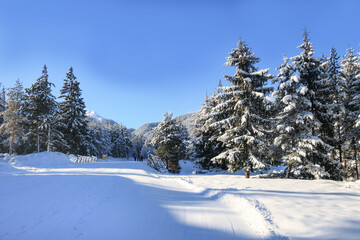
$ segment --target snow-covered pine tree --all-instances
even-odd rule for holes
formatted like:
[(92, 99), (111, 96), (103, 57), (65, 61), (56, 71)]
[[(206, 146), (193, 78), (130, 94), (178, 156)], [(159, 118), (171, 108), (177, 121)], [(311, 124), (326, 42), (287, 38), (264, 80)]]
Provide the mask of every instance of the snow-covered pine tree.
[(40, 153), (41, 146), (45, 146), (46, 140), (48, 138), (49, 134), (41, 132), (41, 128), (45, 125), (50, 125), (52, 120), (55, 116), (56, 112), (57, 104), (55, 96), (52, 95), (51, 90), (51, 86), (55, 86), (48, 81), (48, 77), (47, 68), (45, 64), (42, 71), (42, 74), (31, 87), (25, 90), (26, 94), (25, 93), (24, 101), (23, 112), (27, 120), (29, 125), (29, 129), (36, 138), (36, 151)]
[(297, 163), (301, 163), (301, 156), (304, 155), (303, 151), (298, 151), (297, 147), (301, 134), (300, 128), (297, 127), (296, 119), (298, 114), (303, 110), (298, 108), (301, 107), (301, 94), (299, 99), (297, 90), (299, 82), (298, 76), (294, 75), (295, 67), (293, 63), (289, 63), (289, 59), (284, 56), (283, 63), (275, 69), (279, 70), (279, 74), (274, 78), (273, 82), (278, 84), (278, 89), (273, 94), (276, 98), (276, 120), (277, 124), (276, 128), (276, 136), (274, 140), (274, 146), (277, 150), (277, 156), (282, 158), (283, 163), (287, 164), (287, 170), (286, 177), (289, 177), (292, 166)]
[(87, 148), (89, 140), (88, 121), (86, 115), (85, 104), (81, 95), (81, 90), (79, 86), (80, 83), (77, 81), (75, 76), (73, 73), (73, 69), (74, 68), (70, 67), (69, 71), (66, 75), (66, 79), (64, 79), (64, 83), (60, 93), (60, 98), (64, 100), (60, 104), (60, 113), (61, 117), (60, 120), (63, 125), (62, 132), (69, 148), (67, 149), (62, 149), (62, 152), (68, 152), (76, 154), (80, 154), (84, 155), (88, 154)]
[[(0, 91), (1, 91), (0, 94), (0, 114), (3, 112), (5, 111), (6, 105), (6, 95), (5, 88), (0, 82), (0, 88), (1, 88)], [(2, 124), (4, 120), (2, 116), (0, 115), (0, 126)], [(2, 89), (1, 87), (2, 86)]]
[[(329, 132), (332, 131), (332, 133), (324, 138), (322, 138), (325, 142), (335, 147), (336, 151), (333, 157), (334, 159), (338, 158), (340, 163), (342, 162), (342, 145), (344, 141), (344, 127), (343, 127), (345, 112), (344, 102), (345, 98), (345, 90), (346, 84), (344, 80), (340, 78), (339, 71), (340, 70), (339, 59), (340, 58), (337, 54), (335, 47), (331, 47), (330, 56), (322, 68), (323, 72), (325, 86), (323, 88), (328, 90), (323, 95), (324, 100), (323, 105), (327, 105), (324, 109), (328, 112), (329, 116), (328, 121), (325, 125), (328, 129)], [(323, 127), (322, 129), (327, 129)]]
[[(5, 111), (6, 107), (6, 95), (5, 88), (0, 82), (0, 88), (2, 85), (2, 89), (0, 93), (0, 128), (4, 121), (4, 118), (2, 114)], [(3, 135), (0, 135), (0, 152), (7, 152), (8, 150), (8, 148), (6, 146), (6, 140), (8, 139), (6, 135), (5, 134), (1, 134)]]
[[(222, 142), (217, 140), (219, 133), (218, 129), (210, 126), (214, 120), (211, 114), (212, 108), (216, 107), (218, 101), (216, 95), (220, 93), (222, 85), (220, 80), (217, 90), (209, 98), (206, 94), (205, 100), (205, 104), (198, 112), (198, 117), (196, 120), (196, 125), (195, 136), (196, 136), (193, 140), (195, 148), (197, 162), (201, 164), (202, 167), (206, 169), (210, 167), (212, 163), (211, 159), (221, 153), (224, 149)], [(227, 166), (219, 166), (224, 168)]]
[(8, 142), (9, 150), (9, 154), (13, 154), (16, 147), (17, 140), (24, 135), (22, 125), (24, 118), (21, 112), (21, 103), (23, 99), (24, 93), (23, 86), (19, 79), (16, 82), (14, 87), (8, 89), (7, 94), (6, 108), (5, 111), (1, 112), (1, 116), (3, 117), (4, 121), (0, 128), (0, 132), (9, 137), (9, 144)]
[[(320, 121), (320, 126), (316, 130), (318, 137), (324, 141), (327, 144), (331, 146), (335, 149), (335, 144), (334, 139), (335, 135), (333, 123), (334, 121), (334, 116), (333, 112), (334, 104), (333, 106), (334, 91), (331, 81), (332, 79), (329, 78), (329, 59), (323, 55), (319, 60), (318, 58), (319, 63), (318, 72), (319, 72), (318, 76), (315, 80), (314, 85), (314, 102), (316, 118)], [(333, 157), (335, 160), (334, 150), (333, 151)], [(337, 77), (333, 75), (332, 77)]]
[[(119, 157), (124, 158), (129, 156), (131, 151), (133, 148), (132, 142), (131, 142), (129, 137), (127, 128), (125, 126), (115, 123), (110, 127), (110, 131), (112, 148), (110, 152), (111, 155), (115, 157)], [(139, 158), (138, 154), (136, 158)]]
[(330, 177), (339, 178), (338, 164), (326, 153), (331, 151), (332, 147), (325, 143), (317, 136), (317, 132), (321, 124), (317, 117), (316, 94), (316, 85), (320, 75), (319, 69), (320, 63), (319, 59), (313, 57), (313, 47), (309, 40), (306, 30), (303, 34), (303, 43), (297, 48), (304, 49), (301, 54), (292, 58), (293, 63), (288, 63), (287, 58), (279, 68), (280, 72), (277, 78), (279, 85), (276, 94), (280, 103), (281, 101), (282, 109), (277, 117), (278, 121), (277, 131), (278, 135), (275, 140), (275, 144), (280, 145), (284, 152), (283, 161), (288, 164), (287, 173), (287, 177), (291, 173), (298, 172), (300, 177), (307, 178), (325, 178)]
[(210, 126), (218, 129), (221, 135), (217, 138), (227, 149), (212, 159), (213, 162), (220, 165), (226, 164), (230, 172), (234, 172), (240, 169), (247, 170), (247, 177), (251, 171), (266, 168), (270, 159), (268, 152), (267, 135), (269, 125), (269, 120), (265, 117), (267, 104), (266, 94), (270, 92), (272, 88), (266, 86), (268, 80), (274, 77), (268, 73), (269, 69), (262, 70), (258, 71), (255, 65), (261, 60), (256, 57), (248, 46), (245, 41), (241, 40), (238, 43), (238, 48), (232, 50), (225, 64), (227, 66), (235, 66), (237, 70), (234, 76), (224, 75), (225, 79), (229, 81), (233, 86), (221, 87), (222, 92), (217, 95), (219, 103), (212, 109), (211, 114), (214, 121)]
[(103, 124), (100, 122), (89, 118), (88, 120), (89, 136), (90, 140), (88, 144), (89, 154), (95, 156), (101, 156), (106, 153), (107, 148), (109, 147), (111, 143), (110, 139), (110, 135), (108, 131), (105, 130)]
[(187, 138), (187, 133), (184, 127), (173, 118), (171, 114), (165, 113), (163, 121), (154, 129), (154, 135), (151, 143), (155, 148), (155, 154), (165, 161), (167, 170), (172, 173), (179, 173), (180, 170), (179, 161), (181, 159), (185, 156), (186, 152), (186, 147), (184, 143)]
[(359, 56), (355, 55), (353, 48), (348, 48), (347, 52), (342, 61), (340, 73), (341, 78), (346, 82), (345, 99), (344, 103), (345, 107), (345, 113), (344, 126), (347, 138), (348, 143), (351, 143), (352, 149), (353, 154), (353, 158), (356, 159), (357, 146), (359, 145), (360, 137), (360, 131), (359, 127), (356, 127), (356, 123), (359, 117), (360, 113), (360, 71)]

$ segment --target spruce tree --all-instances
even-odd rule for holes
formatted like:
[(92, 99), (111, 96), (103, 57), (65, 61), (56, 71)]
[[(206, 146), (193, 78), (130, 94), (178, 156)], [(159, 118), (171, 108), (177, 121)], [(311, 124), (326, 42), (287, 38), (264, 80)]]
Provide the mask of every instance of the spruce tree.
[[(4, 86), (3, 86), (1, 91), (0, 94), (0, 128), (3, 123), (4, 123), (4, 119), (2, 114), (5, 110), (6, 106), (6, 94)], [(6, 146), (6, 140), (8, 139), (6, 135), (5, 134), (1, 134), (3, 135), (0, 135), (0, 152), (4, 152), (8, 151), (7, 147)], [(2, 84), (0, 82), (0, 88)]]
[[(219, 132), (217, 128), (212, 127), (212, 124), (215, 120), (211, 114), (212, 108), (216, 107), (218, 101), (216, 95), (220, 93), (222, 85), (220, 80), (216, 93), (215, 91), (210, 97), (206, 96), (204, 105), (198, 112), (198, 118), (196, 121), (196, 129), (195, 134), (196, 136), (193, 140), (195, 148), (197, 162), (200, 163), (203, 168), (208, 169), (212, 164), (211, 159), (221, 153), (224, 149), (222, 142), (218, 141), (217, 139), (219, 136)], [(218, 166), (225, 169), (227, 165), (222, 166)]]
[(77, 81), (75, 76), (73, 73), (73, 69), (74, 68), (70, 67), (69, 71), (66, 75), (62, 89), (60, 91), (60, 98), (64, 100), (59, 103), (60, 113), (60, 121), (62, 124), (62, 133), (64, 134), (64, 138), (67, 144), (67, 148), (63, 147), (62, 152), (69, 152), (75, 154), (88, 154), (89, 133), (88, 126), (88, 121), (86, 115), (85, 104), (81, 95), (81, 90), (79, 86), (80, 83)]
[(185, 156), (186, 152), (186, 147), (184, 143), (187, 137), (187, 133), (184, 127), (173, 118), (172, 119), (172, 114), (165, 113), (163, 121), (154, 129), (154, 134), (153, 138), (151, 142), (155, 148), (154, 153), (158, 156), (165, 161), (167, 170), (172, 173), (179, 173), (180, 171), (179, 160)]
[(280, 103), (280, 111), (277, 117), (278, 121), (278, 125), (276, 129), (278, 133), (274, 143), (278, 145), (284, 150), (283, 161), (288, 165), (286, 174), (288, 177), (295, 172), (299, 172), (299, 176), (305, 178), (327, 178), (331, 176), (335, 178), (339, 177), (338, 165), (333, 160), (327, 153), (331, 151), (331, 147), (318, 137), (318, 133), (321, 126), (319, 118), (322, 105), (316, 97), (317, 88), (321, 74), (320, 69), (320, 60), (314, 57), (313, 47), (309, 40), (306, 30), (303, 34), (303, 43), (298, 47), (304, 51), (299, 55), (290, 59), (294, 62), (290, 63), (285, 59), (284, 63), (278, 68), (281, 71), (277, 77), (279, 84), (276, 94)]
[(323, 103), (328, 106), (329, 119), (327, 124), (331, 125), (331, 129), (333, 134), (327, 136), (328, 139), (323, 140), (336, 148), (337, 152), (335, 152), (333, 157), (334, 159), (338, 157), (340, 164), (342, 161), (343, 150), (342, 147), (345, 139), (344, 128), (344, 124), (345, 108), (344, 104), (346, 83), (340, 76), (340, 72), (339, 57), (335, 48), (333, 46), (330, 52), (330, 56), (327, 61), (323, 69), (325, 78), (325, 83), (328, 87), (328, 90), (323, 98), (327, 100)]
[[(6, 95), (5, 88), (6, 87), (2, 86), (2, 89), (0, 89), (1, 93), (0, 91), (0, 114), (3, 112), (5, 111), (6, 105)], [(0, 115), (0, 125), (4, 122), (4, 120), (2, 116)], [(1, 86), (2, 85), (0, 82), (0, 88)]]
[(359, 145), (360, 135), (360, 130), (356, 124), (358, 120), (360, 113), (360, 71), (359, 56), (356, 56), (353, 49), (349, 48), (347, 52), (342, 61), (340, 75), (343, 80), (346, 84), (344, 106), (345, 104), (345, 111), (344, 126), (347, 139), (346, 139), (351, 145), (352, 150), (348, 149), (353, 152), (353, 159), (356, 159), (357, 147)]
[(8, 89), (7, 94), (6, 108), (5, 111), (1, 112), (1, 116), (4, 120), (4, 122), (1, 126), (0, 131), (5, 136), (9, 137), (9, 153), (12, 154), (15, 152), (16, 144), (20, 138), (20, 137), (24, 137), (24, 134), (22, 126), (24, 119), (24, 117), (21, 112), (21, 103), (23, 99), (24, 93), (23, 87), (21, 81), (17, 80), (14, 87)]
[(212, 110), (211, 114), (215, 120), (210, 126), (219, 130), (220, 136), (216, 139), (222, 143), (226, 150), (221, 153), (211, 160), (217, 164), (226, 164), (229, 171), (234, 172), (240, 169), (246, 170), (248, 172), (266, 168), (270, 160), (268, 152), (267, 136), (269, 123), (269, 120), (265, 118), (267, 103), (266, 96), (272, 89), (266, 86), (267, 82), (273, 76), (268, 73), (269, 69), (259, 71), (254, 65), (261, 60), (255, 56), (244, 40), (238, 41), (238, 48), (232, 50), (225, 65), (236, 67), (236, 72), (234, 76), (224, 75), (224, 78), (232, 84), (232, 86), (221, 88), (221, 92), (217, 96), (219, 103)]
[(41, 146), (45, 146), (47, 137), (46, 131), (42, 132), (41, 131), (45, 125), (49, 125), (53, 118), (56, 113), (57, 103), (54, 97), (51, 92), (51, 87), (55, 85), (51, 83), (48, 80), (47, 68), (45, 64), (42, 71), (42, 74), (31, 87), (25, 90), (26, 92), (24, 100), (23, 112), (28, 121), (29, 129), (36, 138), (36, 151), (40, 153)]

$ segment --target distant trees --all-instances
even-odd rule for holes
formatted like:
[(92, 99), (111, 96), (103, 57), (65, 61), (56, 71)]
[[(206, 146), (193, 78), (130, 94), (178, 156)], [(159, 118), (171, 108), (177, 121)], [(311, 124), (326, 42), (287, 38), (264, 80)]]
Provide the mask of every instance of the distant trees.
[(107, 153), (116, 157), (127, 157), (133, 152), (133, 146), (129, 136), (127, 128), (119, 124), (106, 122), (105, 123), (92, 121), (90, 127), (88, 118), (86, 115), (85, 104), (81, 96), (81, 90), (71, 67), (62, 86), (60, 98), (63, 101), (57, 102), (51, 88), (53, 84), (48, 81), (49, 76), (46, 65), (44, 65), (41, 76), (30, 87), (24, 90), (20, 81), (17, 80), (15, 86), (6, 90), (7, 99), (5, 96), (5, 88), (1, 89), (0, 96), (0, 151), (12, 153), (23, 154), (41, 151), (57, 151), (68, 153), (99, 156), (103, 154), (108, 146), (113, 146)]
[(88, 147), (89, 147), (90, 155), (100, 156), (105, 155), (110, 155), (114, 157), (118, 157), (123, 158), (129, 157), (133, 152), (137, 152), (133, 148), (134, 143), (130, 139), (128, 129), (124, 126), (114, 122), (111, 122), (107, 120), (103, 122), (99, 121), (89, 118), (89, 123), (88, 125), (89, 129), (90, 141)]
[[(24, 137), (25, 133), (23, 131), (22, 127), (21, 127), (24, 122), (25, 118), (21, 112), (21, 102), (24, 96), (24, 92), (22, 84), (19, 80), (17, 80), (14, 87), (8, 89), (7, 96), (6, 106), (0, 114), (3, 120), (3, 122), (0, 128), (0, 133), (1, 131), (2, 136), (6, 136), (8, 144), (2, 142), (2, 147), (8, 145), (9, 147), (8, 151), (10, 154), (14, 153), (15, 148), (19, 146), (18, 141), (20, 137)], [(4, 138), (2, 141), (6, 141)]]

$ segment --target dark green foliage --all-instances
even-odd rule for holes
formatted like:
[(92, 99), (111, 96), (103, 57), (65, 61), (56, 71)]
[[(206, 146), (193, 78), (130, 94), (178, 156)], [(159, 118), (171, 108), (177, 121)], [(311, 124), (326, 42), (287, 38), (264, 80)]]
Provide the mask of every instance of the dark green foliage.
[(211, 109), (212, 120), (208, 121), (211, 128), (216, 129), (219, 135), (215, 136), (217, 141), (222, 142), (223, 146), (225, 150), (211, 159), (214, 163), (220, 165), (226, 165), (229, 171), (234, 172), (240, 169), (254, 171), (260, 169), (265, 169), (270, 161), (270, 157), (267, 139), (267, 135), (270, 130), (270, 122), (266, 115), (268, 103), (266, 96), (273, 89), (266, 86), (267, 82), (273, 76), (268, 73), (269, 69), (258, 71), (255, 65), (261, 60), (255, 56), (245, 42), (241, 40), (238, 43), (238, 48), (232, 50), (225, 65), (236, 67), (236, 72), (234, 76), (223, 75), (232, 85), (228, 87), (221, 87), (219, 93), (215, 96), (218, 100), (216, 106)]
[(184, 143), (187, 137), (186, 130), (174, 119), (173, 119), (171, 114), (166, 113), (164, 119), (155, 129), (153, 138), (151, 143), (155, 146), (155, 154), (165, 161), (167, 169), (172, 173), (179, 173), (180, 169), (179, 163), (178, 163), (180, 159), (184, 158), (186, 151), (186, 147)]
[(81, 95), (81, 90), (79, 86), (79, 83), (73, 73), (73, 69), (74, 68), (70, 67), (69, 71), (66, 75), (62, 89), (60, 91), (60, 97), (62, 101), (59, 106), (60, 110), (60, 117), (59, 121), (62, 123), (59, 127), (64, 136), (64, 140), (66, 141), (67, 146), (57, 146), (61, 151), (67, 153), (67, 152), (85, 155), (89, 154), (88, 153), (88, 146), (89, 140), (88, 123), (86, 115), (85, 104)]
[(51, 91), (51, 87), (54, 85), (48, 81), (48, 77), (47, 68), (45, 64), (42, 73), (42, 74), (31, 87), (25, 90), (25, 94), (23, 106), (23, 113), (26, 118), (26, 126), (29, 132), (29, 136), (35, 144), (32, 145), (36, 147), (36, 151), (45, 150), (46, 146), (46, 141), (47, 135), (45, 131), (42, 131), (44, 125), (49, 124), (52, 120), (56, 112), (57, 105), (56, 98), (52, 95)]

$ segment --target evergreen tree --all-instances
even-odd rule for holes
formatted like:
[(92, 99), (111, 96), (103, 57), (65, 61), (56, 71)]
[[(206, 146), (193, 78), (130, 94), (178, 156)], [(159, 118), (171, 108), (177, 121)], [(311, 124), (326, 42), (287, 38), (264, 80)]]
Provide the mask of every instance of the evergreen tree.
[(330, 56), (327, 61), (323, 69), (324, 73), (325, 79), (324, 83), (328, 86), (328, 90), (323, 95), (323, 97), (326, 101), (322, 104), (326, 104), (328, 107), (327, 111), (330, 113), (328, 121), (325, 125), (329, 128), (330, 135), (329, 133), (323, 140), (333, 146), (334, 146), (337, 151), (333, 157), (335, 160), (337, 155), (341, 164), (342, 160), (342, 145), (344, 142), (345, 137), (343, 124), (344, 125), (345, 108), (344, 104), (346, 83), (340, 76), (339, 69), (340, 71), (339, 59), (335, 47), (331, 47)]
[(344, 127), (347, 138), (348, 143), (351, 143), (353, 154), (353, 158), (356, 159), (357, 145), (359, 144), (360, 136), (360, 131), (359, 127), (356, 127), (356, 123), (359, 117), (360, 113), (360, 71), (359, 56), (354, 55), (354, 50), (350, 48), (347, 51), (347, 52), (342, 61), (340, 73), (341, 79), (346, 82), (345, 96), (344, 107), (345, 105), (345, 110)]
[(321, 105), (316, 97), (316, 91), (320, 75), (320, 62), (318, 58), (313, 57), (313, 47), (309, 40), (307, 32), (303, 32), (303, 43), (298, 47), (304, 51), (301, 54), (292, 58), (293, 63), (289, 63), (286, 58), (284, 62), (279, 68), (280, 72), (276, 80), (280, 83), (276, 93), (281, 110), (277, 117), (278, 121), (277, 131), (278, 133), (274, 143), (282, 147), (284, 153), (283, 161), (288, 164), (287, 172), (287, 176), (297, 171), (300, 171), (299, 177), (309, 178), (318, 177), (325, 178), (330, 176), (329, 171), (335, 179), (339, 176), (338, 166), (327, 153), (332, 149), (332, 148), (317, 136), (321, 123), (317, 117), (320, 115)]
[[(4, 86), (3, 86), (0, 93), (0, 114), (5, 111), (6, 107), (6, 94)], [(4, 120), (2, 116), (0, 116), (0, 126), (4, 121)], [(0, 82), (0, 88), (2, 84)]]
[[(218, 101), (216, 95), (220, 93), (222, 86), (221, 81), (220, 81), (216, 92), (211, 95), (210, 97), (206, 96), (204, 105), (198, 112), (198, 118), (196, 121), (196, 136), (193, 140), (195, 148), (196, 156), (198, 163), (200, 163), (202, 167), (206, 169), (210, 167), (212, 163), (211, 159), (221, 153), (224, 149), (222, 142), (218, 141), (219, 132), (217, 128), (212, 128), (213, 119), (211, 113), (212, 108), (216, 107)], [(227, 166), (219, 166), (224, 168)]]
[(216, 139), (222, 143), (226, 150), (221, 153), (211, 160), (218, 165), (226, 164), (229, 171), (234, 172), (240, 169), (246, 170), (248, 172), (266, 168), (270, 160), (268, 152), (267, 136), (270, 121), (265, 117), (267, 105), (266, 94), (273, 90), (266, 86), (268, 79), (272, 78), (272, 75), (268, 74), (269, 69), (262, 70), (258, 71), (254, 65), (260, 61), (252, 52), (245, 42), (241, 40), (238, 43), (238, 48), (232, 50), (225, 64), (227, 66), (235, 66), (237, 69), (235, 76), (224, 75), (225, 79), (232, 83), (232, 86), (226, 87), (222, 87), (220, 92), (217, 96), (219, 103), (212, 109), (211, 113), (213, 120), (211, 127), (218, 129), (220, 136)]
[(329, 60), (331, 63), (336, 65), (335, 59), (326, 58), (324, 55), (322, 58), (318, 59), (318, 76), (315, 80), (314, 95), (314, 101), (316, 118), (320, 121), (320, 125), (317, 129), (317, 134), (322, 141), (334, 148), (335, 144), (334, 140), (335, 138), (335, 133), (333, 124), (334, 120), (334, 103), (333, 99), (335, 94), (333, 84), (334, 77), (336, 80), (336, 70), (333, 68), (330, 76), (330, 67), (337, 67), (335, 66), (330, 66)]
[(48, 134), (39, 130), (45, 125), (49, 125), (53, 118), (56, 113), (57, 103), (54, 97), (51, 92), (51, 86), (55, 86), (48, 81), (48, 77), (47, 68), (45, 64), (42, 71), (42, 74), (31, 87), (25, 90), (26, 92), (24, 99), (23, 113), (27, 119), (28, 123), (29, 129), (36, 138), (36, 148), (37, 152), (40, 152), (41, 146), (45, 146)]
[(1, 115), (5, 122), (1, 125), (0, 132), (4, 135), (9, 136), (9, 154), (13, 154), (17, 144), (19, 138), (24, 136), (22, 127), (22, 123), (25, 117), (21, 113), (21, 102), (23, 98), (24, 94), (22, 83), (18, 79), (13, 88), (8, 89), (7, 95), (8, 97), (5, 111), (1, 112)]
[(184, 143), (187, 137), (186, 129), (174, 119), (171, 114), (165, 113), (163, 121), (154, 129), (154, 135), (151, 143), (155, 146), (155, 154), (161, 158), (165, 160), (166, 167), (170, 172), (175, 173), (179, 173), (180, 170), (179, 161), (181, 159), (185, 156), (186, 147)]
[[(1, 91), (0, 94), (0, 128), (4, 121), (3, 115), (2, 115), (6, 108), (6, 98), (5, 96), (6, 94), (4, 86), (3, 86)], [(7, 147), (6, 146), (6, 140), (8, 139), (6, 135), (5, 134), (1, 134), (3, 135), (0, 135), (0, 152), (4, 152), (8, 151)], [(0, 88), (2, 84), (0, 82)]]
[(61, 131), (64, 135), (64, 138), (67, 144), (67, 148), (63, 147), (62, 152), (68, 152), (76, 154), (88, 154), (88, 148), (87, 148), (89, 141), (88, 121), (86, 115), (85, 104), (81, 95), (81, 90), (79, 86), (79, 83), (73, 73), (73, 69), (74, 68), (70, 67), (69, 71), (66, 75), (62, 89), (60, 91), (60, 97), (64, 100), (59, 104), (60, 112), (60, 121), (63, 126)]

